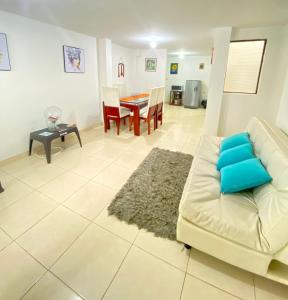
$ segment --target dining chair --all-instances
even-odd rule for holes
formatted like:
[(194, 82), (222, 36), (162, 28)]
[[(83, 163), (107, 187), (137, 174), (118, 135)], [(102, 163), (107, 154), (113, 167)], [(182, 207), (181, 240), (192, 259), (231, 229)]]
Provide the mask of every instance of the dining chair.
[(120, 125), (122, 118), (124, 121), (124, 126), (125, 124), (125, 119), (130, 117), (130, 110), (126, 108), (120, 106), (120, 96), (119, 89), (116, 87), (104, 87), (102, 88), (103, 96), (103, 108), (104, 126), (104, 130), (106, 133), (109, 128), (110, 130), (110, 120), (112, 120), (116, 122), (117, 130), (117, 135), (119, 135), (120, 129)]
[(126, 84), (120, 83), (116, 83), (118, 84), (114, 84), (111, 86), (119, 89), (119, 94), (120, 98), (127, 97), (128, 95), (127, 87)]
[[(154, 124), (154, 131), (156, 128), (156, 114), (157, 106), (158, 88), (152, 88), (149, 95), (148, 104), (145, 108), (141, 109), (139, 114), (141, 119), (147, 122), (148, 128), (148, 135), (150, 135), (151, 131), (151, 125), (150, 123), (153, 118)], [(132, 130), (132, 125), (134, 121), (134, 116), (133, 112), (131, 112), (129, 120), (129, 130)]]
[(156, 129), (158, 126), (158, 122), (159, 120), (161, 125), (162, 125), (163, 119), (163, 105), (165, 97), (165, 87), (163, 86), (158, 89), (157, 103), (156, 120)]

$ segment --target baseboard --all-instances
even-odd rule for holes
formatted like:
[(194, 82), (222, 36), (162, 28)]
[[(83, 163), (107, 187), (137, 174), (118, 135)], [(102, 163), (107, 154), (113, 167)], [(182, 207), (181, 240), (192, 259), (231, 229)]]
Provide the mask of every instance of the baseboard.
[[(2, 166), (13, 162), (20, 159), (27, 157), (29, 153), (29, 151), (25, 151), (25, 152), (15, 155), (3, 160), (0, 160), (0, 166)], [(98, 122), (91, 125), (90, 126), (80, 129), (79, 132), (80, 134), (88, 131), (98, 126), (98, 127), (103, 126), (103, 122)], [(71, 135), (67, 135), (66, 138), (69, 142), (69, 140), (74, 138), (75, 137)], [(43, 146), (40, 144), (36, 146), (33, 148), (36, 150)]]

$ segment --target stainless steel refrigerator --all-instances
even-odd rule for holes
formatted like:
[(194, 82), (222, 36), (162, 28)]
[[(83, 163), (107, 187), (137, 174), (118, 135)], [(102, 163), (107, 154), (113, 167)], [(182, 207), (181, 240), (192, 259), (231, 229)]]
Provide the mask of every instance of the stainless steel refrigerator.
[(184, 102), (184, 107), (191, 108), (199, 108), (200, 104), (201, 90), (201, 81), (199, 80), (186, 80), (184, 95), (184, 99), (183, 104)]

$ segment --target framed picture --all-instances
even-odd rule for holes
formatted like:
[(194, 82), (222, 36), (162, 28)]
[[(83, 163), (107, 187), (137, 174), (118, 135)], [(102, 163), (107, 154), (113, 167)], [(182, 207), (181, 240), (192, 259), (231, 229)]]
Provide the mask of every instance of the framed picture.
[(178, 74), (178, 63), (171, 63), (170, 66), (170, 74), (176, 74), (174, 75)]
[(148, 72), (156, 72), (157, 66), (157, 58), (145, 58), (145, 71)]
[(64, 71), (67, 73), (84, 73), (85, 71), (85, 62), (84, 51), (83, 49), (67, 46), (63, 46), (64, 66)]
[(9, 56), (7, 41), (7, 39), (6, 34), (2, 33), (0, 33), (0, 71), (10, 71), (11, 69), (10, 61)]

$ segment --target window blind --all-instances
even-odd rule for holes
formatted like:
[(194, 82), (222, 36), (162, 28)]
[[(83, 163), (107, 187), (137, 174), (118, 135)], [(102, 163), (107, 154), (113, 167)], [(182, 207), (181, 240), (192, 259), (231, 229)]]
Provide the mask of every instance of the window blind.
[(227, 68), (224, 88), (224, 92), (237, 93), (243, 93), (256, 94), (257, 92), (260, 75), (265, 47), (266, 43), (266, 40), (255, 40), (251, 41), (234, 41), (230, 43)]

